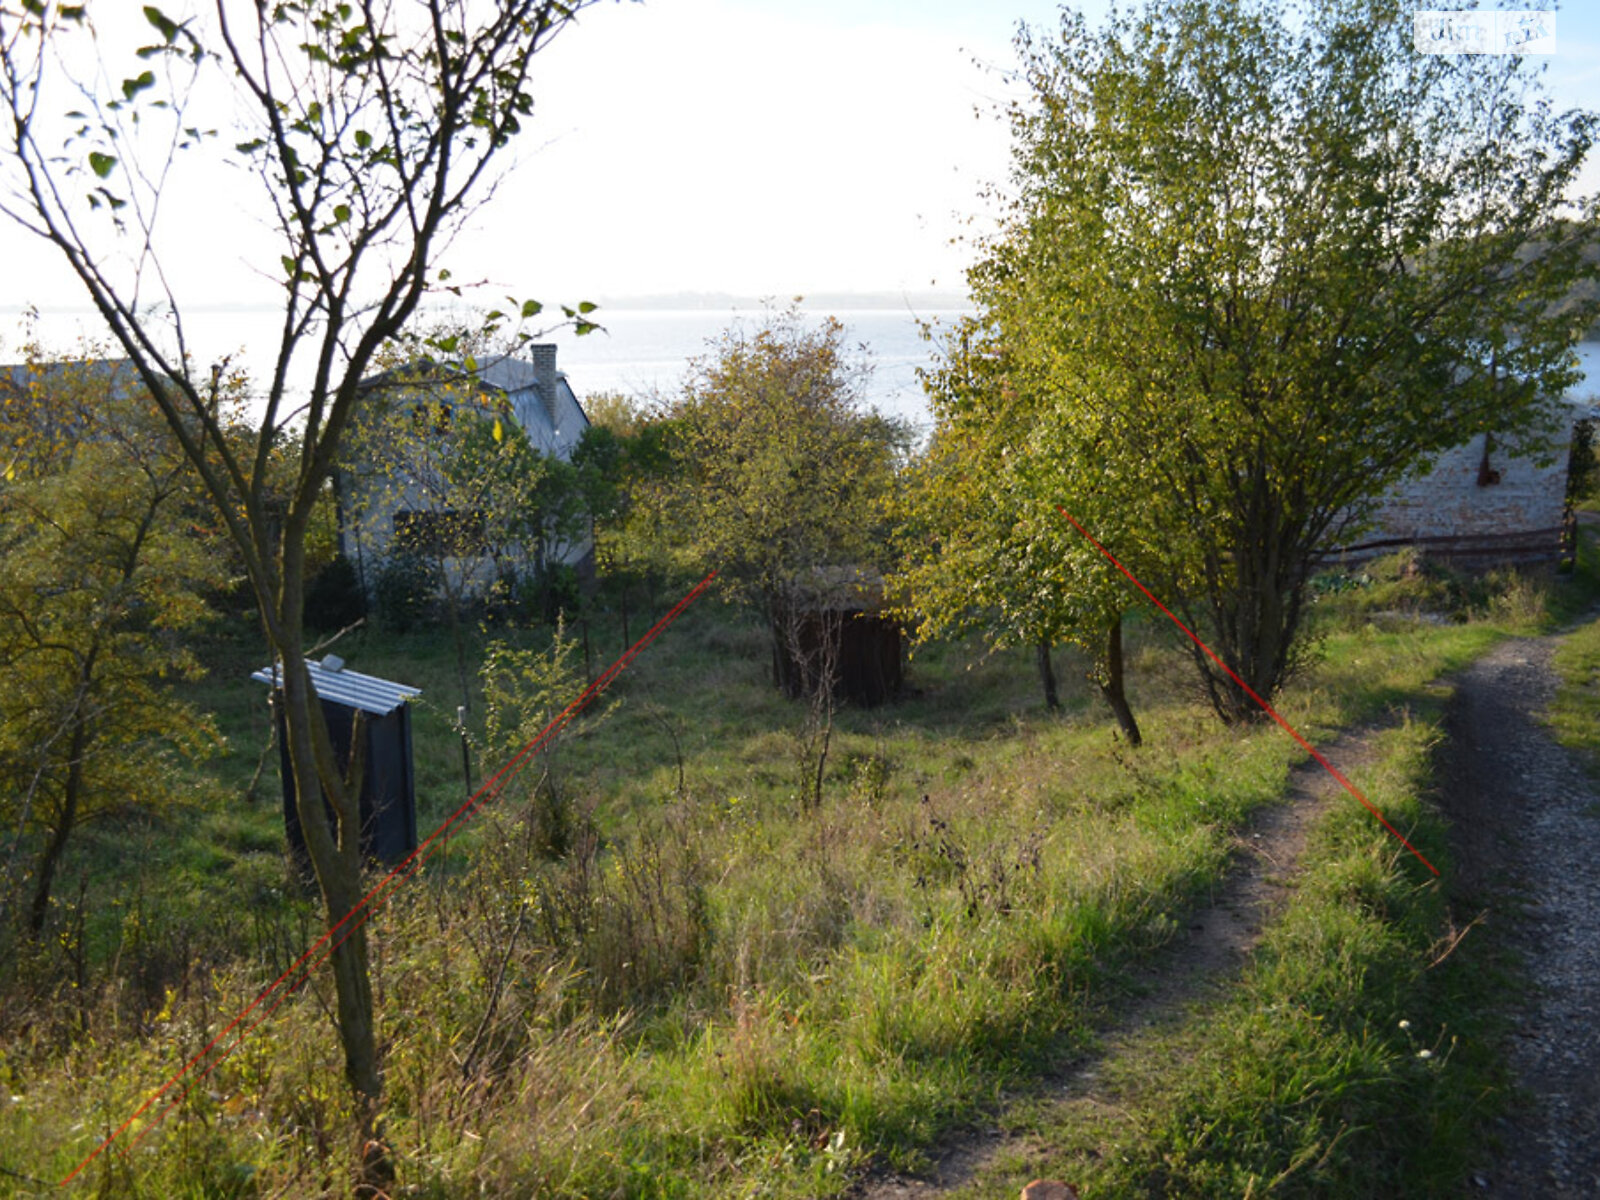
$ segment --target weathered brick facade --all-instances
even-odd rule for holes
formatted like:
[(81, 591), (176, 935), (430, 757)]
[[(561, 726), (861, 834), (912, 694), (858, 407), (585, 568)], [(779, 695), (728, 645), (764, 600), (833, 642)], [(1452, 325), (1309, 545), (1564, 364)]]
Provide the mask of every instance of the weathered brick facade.
[(1559, 445), (1544, 465), (1491, 437), (1485, 464), (1485, 438), (1480, 436), (1435, 458), (1432, 471), (1403, 481), (1379, 507), (1375, 526), (1343, 552), (1346, 560), (1358, 560), (1390, 552), (1402, 545), (1414, 545), (1426, 552), (1468, 565), (1507, 561), (1526, 562), (1553, 561), (1560, 555), (1567, 472), (1567, 446)]
[[(1327, 557), (1359, 562), (1412, 544), (1428, 554), (1471, 567), (1498, 563), (1555, 561), (1561, 554), (1570, 440), (1564, 436), (1542, 457), (1517, 452), (1516, 447), (1491, 434), (1485, 462), (1485, 438), (1481, 435), (1434, 458), (1431, 472), (1413, 476), (1399, 485), (1379, 506), (1374, 526), (1346, 541), (1345, 547)], [(1567, 432), (1581, 419), (1593, 418), (1600, 409), (1600, 343), (1585, 342), (1573, 347), (1584, 378), (1565, 395)]]

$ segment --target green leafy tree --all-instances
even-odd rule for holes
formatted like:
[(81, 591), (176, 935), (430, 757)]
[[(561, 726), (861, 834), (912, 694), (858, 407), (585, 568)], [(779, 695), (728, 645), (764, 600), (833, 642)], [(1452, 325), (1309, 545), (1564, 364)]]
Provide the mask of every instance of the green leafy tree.
[(1125, 545), (1140, 505), (1128, 474), (1079, 477), (1059, 469), (1076, 448), (1062, 444), (1065, 425), (1041, 426), (1041, 400), (1018, 365), (1008, 361), (1002, 336), (968, 317), (950, 334), (942, 361), (925, 377), (936, 426), (929, 445), (913, 464), (904, 494), (899, 541), (903, 557), (897, 581), (919, 641), (978, 630), (993, 648), (1033, 646), (1047, 707), (1060, 706), (1051, 649), (1064, 643), (1081, 647), (1095, 663), (1091, 673), (1129, 744), (1140, 745), (1142, 736), (1126, 694), (1122, 643), (1124, 611), (1129, 602), (1125, 582), (1039, 495), (1047, 493), (1113, 540)]
[(571, 456), (594, 541), (596, 567), (603, 581), (613, 588), (620, 607), (624, 645), (632, 643), (629, 631), (629, 598), (641, 573), (648, 581), (668, 563), (663, 551), (664, 491), (672, 476), (673, 462), (669, 446), (671, 422), (618, 393), (603, 393), (586, 399), (585, 409), (591, 423)]
[[(362, 899), (359, 798), (335, 752), (306, 670), (302, 624), (308, 536), (379, 349), (398, 335), (443, 276), (437, 259), (485, 191), (533, 109), (532, 76), (541, 51), (586, 6), (583, 0), (404, 0), (380, 6), (326, 0), (215, 6), (208, 14), (174, 20), (155, 5), (143, 6), (144, 34), (127, 41), (95, 35), (96, 6), (0, 0), (0, 102), (6, 114), (3, 211), (59, 249), (192, 462), (242, 558), (270, 646), (281, 663), (288, 747), (310, 857), (330, 923), (343, 921)], [(172, 252), (194, 233), (163, 221), (163, 196), (175, 170), (219, 157), (240, 173), (239, 202), (258, 204), (278, 242), (269, 264), (281, 284), (282, 321), (248, 445), (226, 436), (212, 373), (193, 364)], [(364, 922), (358, 918), (333, 940), (334, 1020), (364, 1125), (362, 1190), (385, 1188), (393, 1171), (377, 1125), (382, 1086)], [(269, 460), (279, 442), (295, 447), (294, 485), (282, 504), (268, 504)]]
[[(120, 364), (47, 362), (35, 353), (21, 378), (6, 389), (0, 439), (10, 452), (0, 491), (0, 808), (10, 839), (0, 900), (8, 903), (19, 882), (27, 885), (26, 930), (36, 940), (46, 928), (54, 882), (72, 835), (84, 822), (132, 807), (160, 808), (173, 794), (174, 759), (206, 755), (217, 736), (210, 722), (173, 698), (166, 680), (199, 674), (199, 665), (173, 636), (194, 628), (209, 614), (202, 593), (222, 580), (225, 566), (218, 547), (197, 536), (185, 508), (192, 472), (166, 426)], [(23, 847), (31, 847), (31, 867), (17, 880)]]
[[(1373, 501), (1430, 455), (1487, 430), (1534, 447), (1548, 436), (1549, 400), (1572, 381), (1570, 338), (1594, 318), (1592, 304), (1555, 305), (1568, 295), (1595, 227), (1595, 202), (1564, 199), (1594, 136), (1592, 114), (1553, 114), (1517, 56), (1424, 56), (1414, 50), (1411, 10), (1389, 0), (1312, 1), (1293, 23), (1275, 5), (1249, 0), (1161, 0), (1111, 17), (1099, 32), (1067, 13), (1056, 39), (1019, 41), (1031, 98), (1013, 109), (1014, 181), (1005, 223), (969, 276), (983, 323), (1025, 377), (1046, 438), (1052, 424), (1091, 435), (1063, 477), (1132, 472), (1152, 485), (1137, 528), (1174, 546), (1173, 565), (1150, 576), (1188, 623), (1203, 628), (1223, 660), (1261, 697), (1269, 697), (1298, 667), (1306, 585), (1319, 553), (1369, 520)], [(1227, 722), (1258, 716), (1256, 703), (1194, 647), (1195, 663), (1216, 713)]]
[(686, 551), (699, 562), (715, 564), (735, 594), (760, 609), (771, 631), (777, 683), (788, 691), (797, 690), (788, 672), (796, 596), (813, 587), (818, 569), (880, 570), (887, 564), (886, 509), (907, 439), (903, 427), (861, 406), (858, 388), (861, 371), (845, 354), (842, 325), (832, 317), (812, 327), (796, 309), (768, 314), (754, 330), (735, 324), (693, 366), (683, 394), (667, 411), (677, 479), (666, 488), (667, 510), (679, 523)]

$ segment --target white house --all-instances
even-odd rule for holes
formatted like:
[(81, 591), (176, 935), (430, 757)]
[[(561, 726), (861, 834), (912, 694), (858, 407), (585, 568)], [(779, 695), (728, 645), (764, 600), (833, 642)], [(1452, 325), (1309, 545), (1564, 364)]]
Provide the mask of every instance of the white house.
[[(572, 387), (556, 364), (557, 346), (542, 343), (523, 348), (527, 358), (506, 356), (478, 362), (471, 372), (452, 362), (397, 369), (363, 381), (363, 388), (386, 395), (391, 421), (395, 405), (430, 423), (420, 437), (394, 438), (357, 433), (337, 476), (340, 551), (353, 562), (366, 589), (401, 543), (470, 542), (482, 523), (482, 513), (453, 511), (455, 500), (440, 483), (443, 464), (451, 448), (451, 423), (466, 410), (489, 421), (509, 416), (508, 428), (519, 430), (537, 452), (569, 462), (589, 423)], [(583, 575), (593, 570), (593, 539), (586, 529), (576, 535), (546, 535), (536, 555), (529, 547), (517, 547), (511, 565), (523, 569), (555, 563), (571, 564)], [(469, 591), (488, 585), (507, 564), (502, 546), (493, 554), (436, 552), (450, 583)]]

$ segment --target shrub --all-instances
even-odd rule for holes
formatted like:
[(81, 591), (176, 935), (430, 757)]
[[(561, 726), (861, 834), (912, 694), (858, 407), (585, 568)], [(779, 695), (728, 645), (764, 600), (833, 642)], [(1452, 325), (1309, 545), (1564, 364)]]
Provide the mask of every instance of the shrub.
[(377, 577), (374, 587), (376, 615), (385, 627), (398, 632), (408, 632), (426, 618), (432, 610), (439, 586), (438, 567), (425, 557), (405, 552), (397, 552), (389, 558)]
[(312, 628), (323, 631), (342, 630), (366, 616), (366, 599), (353, 563), (341, 553), (331, 560), (312, 580), (306, 590), (304, 605), (305, 622)]
[[(480, 673), (485, 709), (485, 754), (491, 761), (506, 761), (537, 737), (583, 689), (586, 682), (580, 663), (575, 661), (578, 642), (565, 636), (565, 625), (559, 621), (548, 650), (519, 649), (499, 640), (488, 643)], [(561, 858), (571, 849), (578, 826), (561, 782), (558, 766), (560, 744), (568, 730), (558, 730), (542, 743), (536, 772), (530, 771), (529, 798), (538, 847), (547, 858)], [(592, 715), (587, 728), (595, 727)]]
[(541, 620), (554, 626), (564, 615), (570, 618), (576, 615), (581, 599), (580, 582), (576, 568), (567, 563), (548, 563), (538, 568), (520, 569), (512, 564), (503, 564), (485, 596), (485, 614), (492, 619), (509, 624), (523, 624)]
[(546, 563), (537, 575), (537, 586), (542, 593), (544, 618), (547, 623), (554, 624), (565, 614), (576, 615), (580, 601), (580, 583), (576, 567), (566, 563)]

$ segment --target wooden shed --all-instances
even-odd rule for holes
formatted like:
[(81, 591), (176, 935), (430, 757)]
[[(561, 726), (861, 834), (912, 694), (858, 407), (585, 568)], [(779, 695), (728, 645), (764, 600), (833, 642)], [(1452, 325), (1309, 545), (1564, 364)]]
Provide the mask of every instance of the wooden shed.
[(904, 682), (905, 638), (901, 625), (887, 614), (884, 582), (878, 573), (846, 568), (818, 568), (803, 580), (792, 584), (773, 612), (774, 675), (779, 686), (791, 697), (811, 696), (829, 675), (837, 697), (865, 706), (880, 705), (896, 696)]

